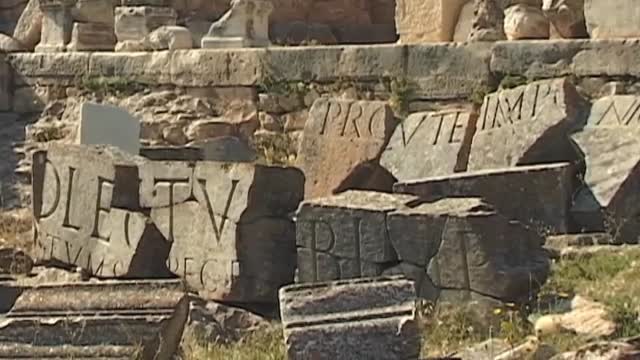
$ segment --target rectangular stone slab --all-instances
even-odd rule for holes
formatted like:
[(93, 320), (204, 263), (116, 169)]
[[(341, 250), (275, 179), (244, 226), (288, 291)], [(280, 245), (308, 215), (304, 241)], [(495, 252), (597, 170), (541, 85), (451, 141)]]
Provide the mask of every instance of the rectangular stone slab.
[(298, 282), (326, 281), (380, 275), (385, 264), (395, 262), (397, 258), (386, 230), (386, 214), (402, 207), (417, 198), (413, 196), (362, 191), (347, 191), (347, 192), (329, 197), (307, 200), (300, 205), (296, 215), (296, 239), (298, 250)]
[(574, 186), (577, 180), (574, 167), (569, 162), (545, 165), (524, 166), (502, 169), (475, 171), (446, 176), (434, 177), (398, 183), (394, 185), (394, 192), (411, 194), (426, 200), (431, 200), (448, 197), (481, 197), (496, 208), (504, 216), (520, 221), (543, 233), (558, 234), (567, 233), (569, 224), (569, 218), (568, 214), (572, 199)]
[(100, 276), (152, 276), (162, 265), (163, 258), (168, 250), (168, 245), (149, 221), (147, 217), (138, 211), (138, 163), (141, 159), (121, 152), (115, 148), (55, 145), (33, 155), (33, 211), (36, 222), (36, 247), (38, 259), (54, 260), (81, 267), (92, 274)]
[(474, 293), (508, 302), (524, 301), (545, 281), (549, 271), (548, 257), (542, 248), (543, 240), (537, 233), (496, 213), (492, 207), (478, 198), (448, 198), (410, 208), (401, 209), (388, 214), (388, 229), (390, 237), (401, 261), (423, 267), (436, 288), (454, 291), (460, 294), (460, 300), (471, 301)]
[(304, 177), (299, 170), (292, 168), (266, 167), (247, 163), (203, 162), (196, 163), (192, 172), (193, 194), (187, 201), (151, 209), (151, 218), (165, 239), (172, 243), (167, 266), (172, 272), (184, 278), (191, 289), (212, 300), (262, 303), (274, 303), (277, 298), (277, 290), (280, 286), (293, 282), (295, 263), (295, 226), (289, 216), (303, 199)]
[(569, 134), (585, 122), (585, 101), (581, 98), (573, 84), (567, 78), (552, 80), (544, 80), (490, 94), (486, 96), (482, 105), (471, 147), (468, 170), (498, 169), (519, 165), (529, 165), (577, 160), (577, 156), (568, 139)]
[(415, 316), (415, 290), (412, 282), (398, 277), (384, 277), (378, 278), (303, 285), (293, 285), (282, 288), (279, 293), (280, 307), (288, 358), (292, 360), (308, 359), (317, 357), (323, 359), (415, 359), (419, 356), (421, 342)]
[(305, 189), (305, 198), (312, 198), (330, 195), (340, 189), (347, 189), (358, 184), (345, 184), (345, 182), (356, 168), (364, 164), (378, 159), (391, 135), (396, 124), (391, 110), (385, 102), (360, 101), (320, 98), (314, 102), (309, 114), (309, 118), (306, 123), (296, 165), (304, 172), (306, 178)]
[(380, 163), (399, 180), (409, 180), (442, 175), (447, 175), (466, 170), (471, 143), (476, 126), (477, 114), (467, 112), (460, 110), (448, 110), (439, 112), (421, 112), (411, 114), (398, 125), (381, 157)]
[[(177, 349), (188, 314), (188, 298), (181, 280), (162, 280), (160, 281), (115, 281), (45, 285), (23, 288), (10, 312), (0, 318), (1, 329), (0, 336), (0, 344), (12, 343), (19, 349), (26, 347), (36, 353), (48, 348), (66, 346), (79, 355), (88, 352), (91, 359), (96, 353), (112, 354), (117, 358), (122, 353), (136, 346), (144, 358), (170, 359)], [(15, 351), (15, 348), (0, 347), (0, 354)]]

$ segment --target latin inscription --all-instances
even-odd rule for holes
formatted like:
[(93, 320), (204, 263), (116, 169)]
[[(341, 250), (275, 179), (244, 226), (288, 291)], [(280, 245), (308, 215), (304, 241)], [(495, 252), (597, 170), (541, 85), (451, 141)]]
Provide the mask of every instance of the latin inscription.
[(190, 285), (203, 290), (216, 291), (223, 284), (227, 285), (240, 275), (240, 264), (238, 260), (225, 258), (198, 258), (190, 256), (184, 256), (182, 257), (170, 257), (167, 261), (167, 266), (170, 271), (188, 280), (194, 280), (189, 282)]
[(436, 146), (442, 144), (451, 144), (460, 143), (463, 141), (466, 129), (470, 122), (469, 114), (460, 112), (443, 112), (441, 113), (419, 113), (410, 115), (406, 120), (399, 125), (402, 138), (402, 144), (405, 148), (410, 145), (414, 139), (426, 140), (428, 145)]
[(631, 126), (636, 127), (640, 126), (640, 98), (629, 96), (622, 96), (609, 99), (604, 99), (597, 102), (594, 106), (589, 123), (596, 126), (611, 126), (615, 127), (624, 126)]
[(543, 106), (550, 104), (558, 104), (559, 91), (553, 85), (545, 84), (533, 84), (521, 89), (506, 90), (493, 94), (487, 96), (481, 109), (479, 131), (491, 130), (515, 125), (520, 122), (534, 121)]
[(384, 105), (355, 101), (324, 101), (315, 105), (312, 110), (312, 114), (319, 123), (318, 134), (341, 137), (358, 138), (377, 138), (385, 136), (380, 133), (379, 127), (384, 128), (384, 122), (387, 116), (387, 110)]

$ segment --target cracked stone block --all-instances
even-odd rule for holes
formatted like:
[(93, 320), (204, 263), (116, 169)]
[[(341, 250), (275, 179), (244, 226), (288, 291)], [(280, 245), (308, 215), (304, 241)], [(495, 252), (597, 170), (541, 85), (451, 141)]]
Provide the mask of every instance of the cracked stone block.
[(177, 13), (173, 8), (169, 7), (139, 6), (120, 6), (115, 8), (115, 32), (118, 42), (131, 41), (138, 41), (142, 40), (154, 30), (162, 26), (171, 26), (176, 25), (177, 17)]

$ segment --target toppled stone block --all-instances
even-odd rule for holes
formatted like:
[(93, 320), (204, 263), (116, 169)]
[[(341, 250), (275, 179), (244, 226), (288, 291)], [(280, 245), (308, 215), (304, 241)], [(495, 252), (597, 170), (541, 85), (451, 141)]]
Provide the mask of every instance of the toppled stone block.
[(584, 122), (584, 107), (585, 103), (569, 80), (565, 79), (540, 81), (508, 90), (502, 90), (485, 97), (481, 110), (471, 148), (468, 169), (473, 170), (504, 168), (519, 165), (529, 165), (577, 160), (577, 156), (568, 139), (569, 133)]
[(452, 41), (460, 13), (467, 0), (399, 0), (396, 4), (396, 15), (395, 19), (396, 27), (396, 31), (400, 38), (400, 43), (414, 43), (435, 42)]
[(201, 48), (223, 48), (246, 47), (266, 47), (270, 45), (269, 36), (269, 17), (274, 8), (270, 1), (256, 0), (232, 0), (230, 9), (219, 20), (212, 24), (207, 35), (202, 38), (201, 43)]
[(101, 50), (108, 51), (113, 51), (116, 41), (114, 33), (114, 29), (112, 25), (108, 25), (97, 23), (74, 23), (71, 34), (71, 40), (67, 47), (67, 51), (97, 51)]
[(358, 166), (377, 160), (382, 152), (388, 141), (396, 124), (391, 109), (383, 102), (342, 100), (321, 98), (315, 101), (310, 111), (309, 118), (305, 125), (304, 133), (297, 160), (298, 165), (303, 171), (306, 177), (305, 190), (305, 198), (311, 198), (330, 195), (341, 190), (352, 188), (358, 184), (345, 182)]
[(40, 40), (39, 44), (35, 48), (35, 52), (61, 52), (65, 51), (67, 44), (70, 42), (73, 23), (71, 13), (71, 3), (67, 0), (39, 0), (40, 11), (43, 15)]
[[(490, 206), (478, 198), (449, 198), (411, 208), (404, 208), (388, 214), (388, 232), (400, 260), (423, 268), (432, 284), (441, 291), (438, 300), (443, 301), (470, 301), (477, 297), (484, 297), (505, 302), (520, 302), (528, 300), (546, 279), (550, 270), (549, 259), (542, 247), (543, 240), (538, 234), (516, 222), (510, 221), (499, 214)], [(423, 283), (423, 279), (415, 279), (417, 284)]]
[(7, 35), (0, 33), (0, 51), (7, 53), (16, 52), (23, 52), (27, 50), (27, 49), (24, 45), (20, 43), (15, 39)]
[(385, 360), (390, 359), (415, 359), (419, 357), (421, 341), (416, 319), (415, 298), (415, 290), (412, 282), (399, 277), (373, 278), (329, 283), (287, 286), (279, 291), (281, 315), (288, 358), (292, 360), (315, 359), (334, 359), (338, 360), (357, 359)]
[(436, 177), (398, 183), (394, 185), (394, 192), (416, 195), (422, 199), (430, 201), (448, 197), (481, 197), (493, 206), (503, 215), (509, 218), (518, 220), (535, 231), (542, 233), (563, 234), (569, 230), (569, 211), (573, 197), (574, 186), (577, 181), (575, 169), (570, 163), (544, 165), (524, 166), (505, 169), (469, 172), (448, 176)]
[(179, 26), (161, 26), (149, 34), (146, 39), (146, 44), (150, 49), (154, 51), (169, 50), (190, 49), (193, 47), (193, 42), (192, 35), (189, 29)]
[(298, 249), (298, 282), (312, 282), (378, 276), (390, 265), (398, 260), (386, 230), (387, 213), (406, 206), (411, 201), (416, 200), (415, 196), (361, 191), (348, 191), (341, 194), (329, 197), (307, 200), (301, 204), (296, 216), (296, 238)]
[(439, 112), (427, 112), (413, 113), (398, 125), (381, 157), (380, 163), (385, 168), (398, 180), (408, 180), (426, 177), (452, 174), (466, 169), (472, 137), (475, 131), (477, 115), (459, 110), (451, 110)]
[(157, 281), (114, 281), (49, 285), (21, 288), (9, 313), (0, 317), (2, 328), (0, 335), (0, 358), (22, 350), (21, 357), (26, 355), (35, 358), (50, 351), (54, 354), (61, 354), (55, 347), (63, 347), (69, 352), (64, 354), (64, 359), (73, 354), (80, 358), (98, 358), (96, 354), (118, 359), (124, 354), (131, 356), (136, 353), (143, 359), (171, 359), (177, 350), (188, 314), (188, 299), (182, 283), (177, 280)]
[(33, 50), (40, 40), (43, 21), (43, 14), (39, 6), (39, 0), (29, 0), (16, 25), (13, 34), (13, 38), (30, 50)]
[(193, 197), (180, 201), (166, 197), (167, 206), (151, 208), (151, 217), (164, 237), (172, 243), (168, 264), (171, 271), (184, 278), (189, 286), (207, 299), (251, 303), (272, 303), (276, 301), (278, 288), (293, 281), (295, 268), (295, 226), (288, 216), (298, 205), (302, 199), (304, 177), (298, 169), (267, 167), (245, 163), (198, 162), (192, 170), (192, 189)]
[(47, 150), (33, 153), (33, 211), (36, 222), (36, 249), (40, 260), (53, 260), (80, 267), (92, 274), (100, 276), (157, 276), (169, 246), (144, 214), (136, 211), (139, 207), (138, 195), (138, 171), (136, 163), (140, 158), (127, 155), (113, 148), (96, 148), (68, 145), (51, 145)]
[(572, 135), (572, 139), (583, 155), (586, 166), (583, 185), (576, 196), (571, 212), (574, 218), (583, 229), (590, 231), (609, 231), (614, 237), (614, 243), (640, 243), (638, 232), (640, 225), (637, 207), (640, 197), (637, 190), (640, 185), (640, 142), (637, 137), (640, 133), (640, 97), (628, 95), (604, 97), (594, 102), (586, 126), (579, 132)]
[(174, 9), (169, 7), (135, 6), (121, 6), (115, 8), (115, 32), (118, 42), (131, 41), (139, 41), (143, 39), (153, 31), (162, 26), (172, 26), (176, 25), (177, 15)]
[(640, 25), (637, 21), (638, 14), (638, 4), (633, 0), (618, 0), (614, 6), (609, 2), (602, 0), (585, 0), (584, 5), (584, 11), (586, 22), (587, 31), (592, 39), (632, 38), (636, 38), (640, 36)]

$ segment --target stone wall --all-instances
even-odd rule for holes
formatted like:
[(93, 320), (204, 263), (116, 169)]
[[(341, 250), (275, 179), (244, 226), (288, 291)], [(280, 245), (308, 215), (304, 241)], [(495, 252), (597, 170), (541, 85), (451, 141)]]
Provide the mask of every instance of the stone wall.
[(635, 60), (640, 50), (640, 42), (632, 40), (575, 40), (571, 41), (541, 41), (458, 44), (293, 47), (275, 47), (267, 49), (205, 50), (128, 53), (16, 53), (4, 55), (0, 75), (0, 107), (3, 124), (2, 155), (7, 160), (0, 169), (3, 182), (5, 205), (11, 203), (14, 183), (28, 182), (31, 152), (41, 144), (54, 140), (71, 143), (78, 119), (79, 103), (84, 100), (111, 103), (127, 109), (142, 120), (143, 145), (183, 145), (222, 135), (236, 135), (274, 148), (269, 156), (280, 162), (295, 156), (299, 139), (313, 101), (323, 95), (352, 99), (389, 101), (397, 116), (402, 117), (414, 112), (463, 108), (468, 111), (480, 105), (485, 94), (501, 85), (508, 87), (540, 79), (576, 76), (578, 89), (589, 97), (597, 97), (614, 93), (634, 93), (640, 70)]

